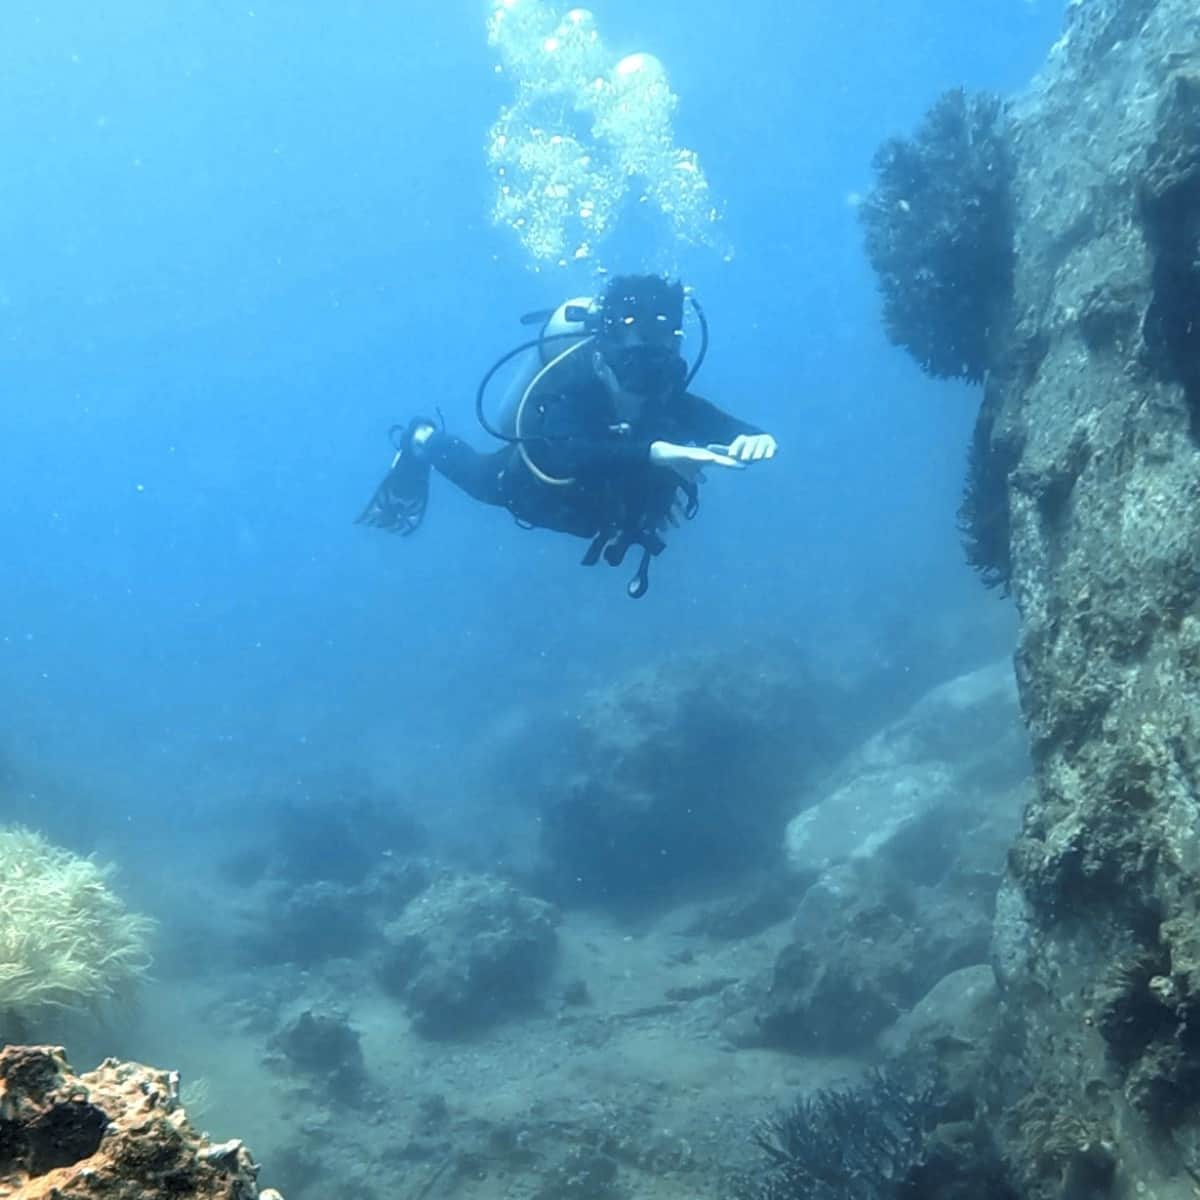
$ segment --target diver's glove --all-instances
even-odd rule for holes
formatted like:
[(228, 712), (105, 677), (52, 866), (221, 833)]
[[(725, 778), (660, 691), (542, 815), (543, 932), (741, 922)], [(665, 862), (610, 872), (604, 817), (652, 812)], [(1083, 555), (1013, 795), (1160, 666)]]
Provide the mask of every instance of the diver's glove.
[(746, 463), (771, 459), (776, 453), (777, 443), (773, 436), (767, 433), (738, 435), (728, 447), (720, 447), (710, 446), (709, 449), (719, 450), (742, 463)]
[(650, 444), (649, 458), (651, 463), (671, 469), (686, 482), (691, 483), (697, 479), (705, 467), (714, 466), (739, 469), (745, 465), (726, 452), (726, 447), (699, 447), (683, 445), (662, 441), (656, 441)]

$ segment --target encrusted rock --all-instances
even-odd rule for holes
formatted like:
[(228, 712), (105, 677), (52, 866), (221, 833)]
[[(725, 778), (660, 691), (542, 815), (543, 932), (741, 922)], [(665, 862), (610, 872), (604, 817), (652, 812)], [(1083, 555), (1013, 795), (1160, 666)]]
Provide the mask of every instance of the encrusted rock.
[(95, 1071), (74, 1075), (61, 1048), (11, 1045), (0, 1049), (0, 1198), (30, 1200), (173, 1200), (184, 1195), (202, 1200), (281, 1200), (271, 1188), (260, 1192), (256, 1184), (257, 1168), (245, 1146), (236, 1139), (215, 1146), (192, 1128), (178, 1098), (178, 1075), (108, 1058)]
[(384, 929), (388, 946), (380, 958), (379, 973), (383, 985), (402, 998), (418, 1031), (430, 1036), (452, 1036), (489, 1024), (536, 1003), (549, 976), (557, 950), (557, 913), (552, 905), (521, 893), (507, 882), (484, 876), (446, 876), (436, 881)]
[[(892, 861), (911, 878), (939, 878), (967, 833), (960, 819), (948, 821), (948, 809), (963, 808), (985, 814), (994, 808), (994, 794), (1003, 794), (1028, 774), (1029, 765), (1010, 665), (994, 664), (933, 689), (902, 718), (873, 737), (839, 769), (835, 786), (796, 816), (788, 826), (786, 840), (789, 863), (799, 872), (817, 872), (846, 861)], [(957, 831), (947, 846), (947, 826)]]
[(305, 1010), (273, 1039), (273, 1046), (282, 1056), (287, 1065), (299, 1073), (317, 1078), (331, 1095), (346, 1104), (360, 1100), (367, 1075), (359, 1034), (351, 1025), (344, 1014)]
[(879, 1037), (879, 1047), (891, 1057), (925, 1064), (936, 1064), (945, 1103), (958, 1102), (970, 1113), (983, 1082), (989, 1056), (994, 1052), (996, 1038), (1002, 1026), (1000, 995), (991, 966), (979, 965), (962, 968), (945, 976), (907, 1013)]
[(724, 1032), (737, 1044), (767, 1043), (794, 1051), (861, 1051), (948, 973), (987, 962), (996, 892), (1002, 875), (1005, 851), (1017, 829), (1029, 766), (1010, 667), (1006, 663), (989, 666), (933, 689), (903, 717), (874, 736), (839, 767), (832, 787), (787, 826), (787, 851), (791, 867), (811, 883), (795, 910), (792, 941), (780, 952), (770, 977), (734, 991), (726, 1005), (734, 1008)]
[(1009, 585), (1021, 618), (1017, 675), (1035, 766), (1035, 788), (997, 907), (994, 960), (1008, 1012), (1019, 1017), (1020, 1038), (997, 1074), (1009, 1082), (1002, 1128), (1013, 1174), (1030, 1200), (1129, 1189), (1166, 1196), (1200, 1176), (1200, 762), (1200, 123), (1200, 32), (1194, 0), (1071, 0), (1064, 34), (1034, 86), (1009, 105), (1015, 261), (1010, 316), (989, 341), (987, 396), (973, 463), (974, 487), (986, 525), (974, 531), (978, 566)]
[(539, 802), (544, 884), (555, 899), (630, 909), (708, 892), (721, 883), (745, 879), (779, 856), (779, 829), (792, 812), (796, 787), (830, 766), (855, 726), (852, 701), (832, 681), (814, 682), (809, 665), (791, 647), (750, 652), (698, 653), (667, 660), (629, 675), (617, 684), (592, 694), (581, 708), (557, 775), (545, 785)]
[(238, 955), (250, 965), (292, 963), (309, 968), (332, 959), (353, 957), (379, 942), (379, 926), (399, 914), (407, 903), (428, 885), (434, 871), (427, 859), (382, 857), (364, 879), (352, 885), (322, 880), (295, 885), (274, 879), (257, 882), (243, 906), (235, 930)]
[(862, 1050), (884, 1029), (914, 1005), (925, 992), (947, 973), (979, 962), (986, 957), (990, 930), (988, 898), (965, 902), (953, 893), (881, 885), (849, 866), (829, 873), (809, 890), (796, 915), (794, 940), (778, 955), (767, 992), (759, 1002), (755, 1023), (762, 1042), (795, 1051), (852, 1052)]

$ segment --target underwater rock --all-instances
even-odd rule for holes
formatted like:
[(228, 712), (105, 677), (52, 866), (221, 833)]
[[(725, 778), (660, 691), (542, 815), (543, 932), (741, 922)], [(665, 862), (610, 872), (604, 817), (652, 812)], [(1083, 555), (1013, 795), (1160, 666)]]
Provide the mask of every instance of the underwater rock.
[(614, 1158), (600, 1150), (589, 1147), (573, 1147), (563, 1161), (550, 1171), (544, 1185), (536, 1194), (536, 1200), (614, 1200), (622, 1194), (618, 1187), (618, 1163)]
[(355, 957), (379, 944), (381, 925), (394, 918), (429, 885), (435, 869), (429, 860), (417, 858), (403, 859), (389, 856), (382, 859), (360, 883), (350, 886), (324, 880), (295, 886), (268, 879), (257, 884), (240, 910), (241, 919), (234, 931), (239, 958), (251, 965), (291, 963), (308, 968), (334, 959)]
[(387, 946), (378, 959), (378, 975), (384, 987), (403, 1001), (418, 1032), (431, 1037), (455, 1037), (535, 1006), (551, 973), (557, 952), (557, 913), (552, 905), (521, 893), (509, 883), (486, 876), (447, 876), (438, 879), (383, 930)]
[(539, 885), (560, 902), (602, 905), (625, 910), (679, 900), (764, 871), (780, 861), (779, 830), (793, 809), (796, 790), (829, 764), (854, 736), (859, 722), (845, 712), (853, 702), (834, 685), (818, 684), (794, 651), (696, 654), (669, 659), (633, 673), (612, 687), (593, 693), (582, 708), (554, 776), (541, 786), (539, 798), (542, 868)]
[(795, 1052), (862, 1052), (878, 1034), (914, 1005), (933, 984), (950, 972), (986, 960), (991, 929), (988, 901), (904, 886), (873, 877), (860, 868), (846, 866), (827, 873), (803, 898), (794, 923), (793, 940), (779, 953), (766, 991), (756, 1001), (755, 1023), (760, 1043)]
[(386, 856), (402, 857), (421, 853), (428, 845), (428, 833), (405, 800), (382, 790), (363, 772), (348, 768), (306, 775), (287, 792), (255, 798), (253, 823), (242, 821), (243, 831), (238, 850), (223, 863), (226, 877), (247, 887), (262, 878), (278, 880), (292, 886), (323, 882), (349, 888), (363, 883)]
[(858, 1050), (898, 1017), (918, 990), (906, 980), (915, 947), (902, 919), (880, 910), (873, 923), (859, 922), (854, 931), (864, 937), (882, 936), (891, 940), (886, 961), (868, 964), (859, 945), (841, 946), (841, 954), (831, 955), (828, 947), (799, 938), (780, 953), (775, 965), (767, 1001), (756, 1018), (765, 1045), (797, 1052), (847, 1053)]
[[(952, 769), (945, 763), (920, 763), (857, 773), (817, 804), (804, 810), (788, 823), (785, 839), (789, 862), (798, 873), (818, 873), (845, 862), (858, 860), (903, 859), (922, 843), (938, 852), (939, 831), (945, 820), (945, 810), (957, 797)], [(945, 855), (939, 852), (925, 857), (923, 868), (938, 871)]]
[(245, 1146), (237, 1139), (214, 1145), (192, 1127), (179, 1100), (178, 1075), (108, 1058), (95, 1071), (74, 1075), (60, 1047), (9, 1045), (0, 1050), (0, 1195), (35, 1200), (169, 1200), (184, 1195), (201, 1200), (281, 1200), (273, 1189), (257, 1189), (257, 1168)]
[(786, 920), (793, 912), (798, 901), (816, 878), (816, 874), (781, 870), (754, 881), (745, 889), (702, 908), (683, 931), (690, 936), (701, 936), (721, 941), (738, 941), (750, 938), (773, 925)]
[(1035, 787), (998, 904), (993, 955), (1008, 1011), (1018, 1019), (1018, 1052), (1000, 1065), (1014, 1119), (1000, 1124), (1013, 1173), (1032, 1200), (1131, 1187), (1161, 1195), (1200, 1173), (1200, 960), (1195, 932), (1200, 914), (1200, 469), (1200, 43), (1193, 0), (1074, 0), (1066, 9), (1066, 28), (1040, 78), (1010, 106), (1016, 260), (1011, 315), (989, 342), (988, 448), (1007, 456), (985, 488), (1007, 491), (1007, 579), (1021, 618), (1016, 672), (1032, 749)]
[(344, 1013), (316, 1013), (307, 1009), (275, 1037), (272, 1042), (289, 1066), (303, 1074), (319, 1079), (330, 1095), (344, 1102), (354, 1102), (360, 1099), (366, 1079), (366, 1069), (358, 1032), (352, 1028)]
[(1003, 1028), (1000, 994), (991, 966), (975, 965), (955, 970), (939, 980), (913, 1008), (879, 1036), (878, 1045), (890, 1059), (900, 1060), (919, 1070), (935, 1070), (942, 1085), (942, 1106), (950, 1104), (969, 1115), (973, 1111), (976, 1097), (985, 1090), (985, 1077), (996, 1041)]
[(724, 1032), (737, 1045), (764, 1043), (793, 1051), (861, 1052), (949, 972), (987, 962), (997, 894), (1009, 845), (1018, 829), (1029, 764), (1010, 665), (999, 662), (934, 688), (899, 719), (873, 736), (838, 767), (827, 790), (788, 824), (786, 842), (789, 863), (802, 879), (813, 880), (795, 907), (791, 942), (780, 952), (769, 980), (742, 990), (742, 1011), (731, 1013)]
[(371, 873), (360, 889), (373, 909), (379, 913), (395, 916), (413, 899), (428, 887), (434, 877), (436, 869), (433, 861), (425, 858), (403, 858), (389, 855)]
[(374, 930), (360, 891), (329, 882), (316, 882), (295, 887), (264, 885), (245, 932), (239, 939), (240, 953), (246, 962), (271, 964), (288, 962), (310, 967), (333, 957), (354, 956), (366, 946)]
[(1141, 184), (1140, 208), (1148, 242), (1154, 253), (1153, 297), (1145, 314), (1143, 334), (1148, 354), (1162, 378), (1181, 384), (1190, 410), (1193, 437), (1200, 436), (1200, 60), (1195, 60), (1184, 70), (1178, 71), (1168, 80), (1156, 119), (1157, 130)]
[[(934, 688), (899, 720), (886, 727), (845, 760), (834, 775), (835, 785), (805, 807), (787, 826), (786, 845), (789, 864), (799, 873), (817, 873), (846, 861), (888, 862), (914, 882), (936, 883), (950, 867), (959, 848), (972, 837), (980, 818), (994, 813), (998, 803), (1030, 770), (1011, 666), (1006, 662), (993, 664)], [(1011, 820), (1003, 845), (1016, 832), (1017, 814), (1012, 802), (1006, 806)], [(1000, 872), (1003, 846), (998, 844), (995, 871)]]

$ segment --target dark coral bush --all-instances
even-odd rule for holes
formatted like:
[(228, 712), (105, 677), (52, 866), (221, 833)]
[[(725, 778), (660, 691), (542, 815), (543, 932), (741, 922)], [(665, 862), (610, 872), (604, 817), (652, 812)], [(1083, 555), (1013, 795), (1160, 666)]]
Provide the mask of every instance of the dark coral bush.
[(960, 89), (945, 93), (930, 109), (914, 137), (889, 139), (872, 161), (877, 180), (860, 208), (868, 256), (879, 278), (886, 331), (891, 341), (907, 349), (926, 372), (935, 377), (981, 381), (987, 368), (990, 336), (1011, 298), (1013, 270), (1012, 166), (1001, 99), (987, 92), (969, 95)]

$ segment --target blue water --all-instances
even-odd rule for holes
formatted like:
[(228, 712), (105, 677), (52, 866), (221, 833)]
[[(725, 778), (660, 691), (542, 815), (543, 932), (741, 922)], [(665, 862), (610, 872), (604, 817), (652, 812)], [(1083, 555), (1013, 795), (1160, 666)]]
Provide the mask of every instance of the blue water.
[(471, 408), (476, 379), (522, 332), (517, 315), (577, 291), (581, 276), (534, 270), (509, 231), (492, 227), (484, 139), (508, 88), (494, 73), (482, 0), (438, 4), (249, 0), (7, 0), (0, 44), (2, 191), (0, 202), (0, 420), (5, 572), (0, 597), (0, 750), (30, 780), (50, 780), (75, 803), (46, 822), (81, 847), (205, 821), (312, 766), (413, 773), (431, 804), (449, 804), (437, 781), (498, 713), (570, 696), (672, 648), (752, 646), (782, 633), (817, 647), (1000, 602), (984, 594), (963, 564), (953, 524), (977, 393), (931, 382), (884, 340), (850, 196), (870, 186), (869, 158), (883, 137), (911, 130), (933, 97), (950, 86), (1020, 88), (1060, 31), (1061, 10), (1047, 0), (845, 0), (837, 4), (596, 0), (593, 8), (612, 48), (655, 52), (680, 96), (678, 139), (696, 149), (725, 210), (732, 262), (698, 249), (685, 264), (713, 326), (713, 349), (697, 391), (776, 434), (782, 450), (771, 466), (708, 482), (701, 518), (673, 539), (642, 602), (624, 598), (625, 571), (577, 566), (583, 543), (519, 528), (436, 480), (426, 527), (405, 543), (351, 524), (388, 461), (387, 425), (432, 408), (483, 447)]

